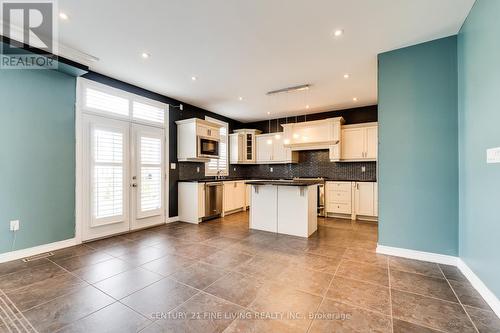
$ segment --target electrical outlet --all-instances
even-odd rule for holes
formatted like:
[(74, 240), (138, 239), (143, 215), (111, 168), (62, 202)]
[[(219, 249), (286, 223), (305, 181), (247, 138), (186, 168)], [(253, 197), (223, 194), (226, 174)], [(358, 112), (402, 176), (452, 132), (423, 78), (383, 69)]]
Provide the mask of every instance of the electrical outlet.
[(273, 171), (273, 167), (270, 167), (270, 171), (272, 174)]
[(196, 169), (197, 173), (200, 173), (200, 167), (197, 167)]
[(233, 171), (236, 171), (236, 167), (235, 168), (234, 166)]
[(20, 227), (19, 220), (11, 220), (10, 223), (10, 231), (18, 231)]
[(361, 172), (364, 172), (362, 173), (366, 172), (366, 167), (364, 166), (361, 167)]
[(487, 149), (487, 163), (500, 163), (500, 147), (495, 147), (497, 148), (493, 148)]
[(170, 163), (170, 168), (171, 170), (175, 170), (176, 168), (176, 163)]

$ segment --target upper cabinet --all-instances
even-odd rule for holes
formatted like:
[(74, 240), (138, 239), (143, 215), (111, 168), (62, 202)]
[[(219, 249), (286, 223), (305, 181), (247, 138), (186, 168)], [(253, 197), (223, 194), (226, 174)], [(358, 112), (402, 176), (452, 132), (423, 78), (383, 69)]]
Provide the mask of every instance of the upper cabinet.
[(284, 128), (284, 143), (285, 147), (290, 148), (295, 151), (296, 150), (329, 149), (330, 147), (339, 143), (341, 134), (341, 125), (345, 122), (342, 117), (297, 123), (284, 124), (280, 125)]
[(284, 138), (283, 133), (272, 133), (268, 134), (256, 135), (256, 146), (257, 152), (256, 159), (258, 164), (268, 164), (291, 163), (298, 163), (298, 152), (294, 152), (289, 148), (285, 147), (284, 142)]
[(188, 119), (176, 121), (177, 127), (177, 155), (178, 161), (185, 162), (204, 162), (208, 161), (212, 158), (219, 158), (219, 151), (220, 129), (221, 125), (197, 118)]
[(378, 133), (378, 123), (362, 123), (364, 124), (347, 125), (342, 127), (340, 158), (341, 161), (377, 161)]
[(254, 129), (240, 129), (238, 130), (234, 130), (234, 133), (229, 135), (230, 153), (230, 164), (256, 164), (256, 136), (262, 132)]

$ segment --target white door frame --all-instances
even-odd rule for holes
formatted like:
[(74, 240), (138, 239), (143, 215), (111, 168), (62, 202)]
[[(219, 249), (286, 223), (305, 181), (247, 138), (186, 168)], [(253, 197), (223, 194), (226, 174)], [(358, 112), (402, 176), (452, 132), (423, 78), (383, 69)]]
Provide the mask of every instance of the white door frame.
[[(85, 86), (96, 86), (102, 89), (106, 89), (110, 91), (117, 91), (117, 89), (93, 81), (78, 77), (76, 87), (75, 122), (75, 241), (77, 244), (82, 243), (82, 231), (84, 220), (84, 185), (84, 168), (83, 151), (84, 147), (83, 138), (83, 114), (97, 114), (86, 111), (84, 113), (83, 104), (83, 94)], [(168, 104), (166, 104), (166, 110), (164, 120), (164, 133), (165, 165), (164, 169), (165, 175), (164, 193), (165, 207), (165, 219), (164, 223), (168, 223), (169, 219), (169, 129), (170, 109)], [(133, 96), (139, 100), (147, 99), (141, 96), (119, 90), (121, 94)], [(112, 115), (98, 114), (102, 117), (106, 117), (114, 119), (123, 120), (123, 117), (113, 117)], [(136, 123), (141, 124), (141, 122)]]

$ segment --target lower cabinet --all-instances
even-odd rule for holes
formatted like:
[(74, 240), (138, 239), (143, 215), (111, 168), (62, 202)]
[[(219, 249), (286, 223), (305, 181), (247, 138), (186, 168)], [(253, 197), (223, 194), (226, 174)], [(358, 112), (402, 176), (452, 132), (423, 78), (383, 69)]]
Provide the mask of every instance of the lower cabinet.
[(326, 214), (341, 216), (345, 217), (349, 216), (353, 219), (359, 218), (362, 219), (364, 218), (372, 220), (378, 216), (378, 187), (376, 182), (326, 182), (325, 192)]
[(226, 215), (226, 213), (243, 209), (246, 207), (246, 194), (247, 190), (246, 185), (244, 181), (225, 181), (223, 187), (223, 211)]

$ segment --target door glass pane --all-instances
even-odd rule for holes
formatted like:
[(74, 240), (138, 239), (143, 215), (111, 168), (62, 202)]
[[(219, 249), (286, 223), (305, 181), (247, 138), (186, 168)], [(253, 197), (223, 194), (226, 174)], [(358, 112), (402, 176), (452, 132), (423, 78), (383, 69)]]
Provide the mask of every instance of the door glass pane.
[(96, 165), (94, 173), (94, 207), (95, 211), (94, 213), (96, 218), (102, 218), (116, 216), (121, 216), (123, 213), (123, 166), (102, 166)]
[(161, 208), (161, 167), (141, 167), (141, 210), (142, 212), (154, 210)]
[(96, 129), (94, 132), (93, 157), (94, 155), (93, 172), (94, 176), (93, 183), (93, 198), (94, 214), (95, 218), (102, 218), (123, 215), (123, 181), (123, 152), (124, 148), (123, 141), (123, 133)]
[(161, 140), (157, 138), (142, 136), (140, 139), (140, 175), (141, 179), (140, 194), (140, 208), (141, 212), (156, 210), (162, 207), (161, 201), (162, 199), (162, 172), (161, 168), (162, 158), (162, 147)]
[(161, 164), (161, 140), (157, 138), (141, 137), (141, 164)]

